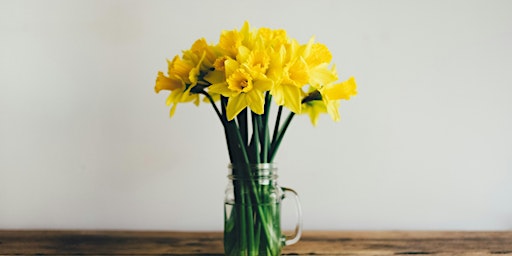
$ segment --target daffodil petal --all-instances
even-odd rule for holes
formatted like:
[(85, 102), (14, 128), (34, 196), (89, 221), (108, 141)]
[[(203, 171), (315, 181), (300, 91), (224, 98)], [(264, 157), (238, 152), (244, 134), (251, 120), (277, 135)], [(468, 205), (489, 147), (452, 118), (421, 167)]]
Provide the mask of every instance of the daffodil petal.
[(301, 87), (309, 82), (309, 74), (307, 65), (303, 58), (300, 58), (290, 64), (288, 68), (288, 79), (293, 82), (296, 86)]
[(221, 82), (225, 81), (225, 77), (224, 72), (215, 70), (208, 73), (204, 78), (205, 80), (211, 84), (221, 83)]
[(269, 91), (273, 86), (273, 81), (268, 79), (264, 79), (266, 80), (258, 80), (254, 81), (253, 85), (255, 89), (262, 91)]
[(182, 85), (183, 84), (179, 81), (166, 77), (161, 70), (158, 74), (156, 81), (155, 88), (154, 88), (156, 93), (157, 93), (162, 90), (172, 90), (170, 91), (180, 88)]
[(320, 88), (321, 86), (335, 82), (338, 79), (336, 75), (333, 71), (328, 69), (327, 64), (323, 65), (320, 65), (310, 69), (310, 76), (309, 83), (313, 86), (317, 88)]
[(246, 96), (245, 94), (241, 94), (236, 97), (230, 97), (228, 101), (228, 103), (226, 107), (226, 112), (228, 121), (229, 121), (235, 118), (241, 111), (247, 107), (247, 103)]
[(240, 65), (239, 64), (236, 60), (231, 59), (227, 59), (225, 62), (225, 73), (226, 77), (228, 77), (232, 74), (238, 69)]
[(217, 93), (222, 95), (226, 97), (230, 97), (231, 96), (235, 93), (234, 92), (228, 88), (227, 82), (220, 82), (222, 83), (213, 84), (208, 87), (208, 91), (213, 93)]
[(260, 115), (264, 113), (264, 101), (265, 103), (263, 91), (262, 93), (256, 90), (254, 90), (250, 92), (252, 93), (247, 93), (246, 95), (247, 103), (253, 112)]
[(271, 92), (275, 100), (277, 105), (284, 106), (288, 108), (291, 111), (295, 113), (301, 113), (301, 100), (302, 93), (301, 89), (293, 85), (282, 84), (275, 87)]
[(311, 47), (307, 57), (306, 58), (306, 62), (307, 62), (309, 66), (315, 66), (319, 65), (323, 63), (328, 63), (332, 60), (332, 56), (329, 50), (324, 44), (318, 43), (313, 43)]
[(348, 80), (343, 82), (326, 87), (323, 94), (330, 100), (336, 100), (340, 99), (349, 100), (351, 96), (353, 96), (357, 94), (357, 86), (354, 78), (350, 77)]
[(341, 119), (338, 109), (340, 104), (339, 100), (334, 100), (336, 101), (330, 101), (325, 103), (327, 112), (328, 112), (332, 120), (336, 122), (340, 121)]

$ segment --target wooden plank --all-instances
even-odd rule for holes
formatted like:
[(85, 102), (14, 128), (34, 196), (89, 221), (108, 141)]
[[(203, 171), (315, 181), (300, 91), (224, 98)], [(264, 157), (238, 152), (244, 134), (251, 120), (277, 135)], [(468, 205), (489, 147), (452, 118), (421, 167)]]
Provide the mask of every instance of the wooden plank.
[[(223, 255), (221, 232), (154, 232), (132, 231), (30, 231), (0, 230), (0, 255), (133, 255)], [(288, 247), (283, 250), (283, 255), (495, 255), (512, 255), (512, 232), (441, 232), (427, 231), (423, 232), (413, 231), (409, 232), (401, 231), (306, 231), (299, 243)]]
[(306, 254), (309, 252), (322, 255), (497, 255), (512, 254), (512, 232), (435, 232), (431, 231), (425, 232), (388, 231), (376, 232), (315, 232), (306, 234), (304, 238), (298, 244), (288, 247), (286, 252), (291, 253)]
[(223, 255), (222, 238), (222, 233), (216, 232), (147, 232), (125, 231), (0, 231), (0, 254), (5, 255), (13, 254), (66, 255), (151, 255), (186, 254)]

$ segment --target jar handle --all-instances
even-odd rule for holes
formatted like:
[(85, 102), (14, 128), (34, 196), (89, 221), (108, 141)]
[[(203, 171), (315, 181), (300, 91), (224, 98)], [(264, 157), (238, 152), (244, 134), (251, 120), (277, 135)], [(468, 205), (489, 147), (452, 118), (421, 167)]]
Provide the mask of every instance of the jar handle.
[(299, 240), (302, 234), (302, 211), (300, 201), (297, 192), (290, 188), (282, 187), (280, 188), (284, 191), (283, 198), (285, 198), (287, 193), (292, 195), (295, 200), (297, 212), (297, 225), (296, 223), (294, 234), (290, 236), (285, 236), (285, 240), (284, 242), (285, 246), (291, 245), (297, 243)]

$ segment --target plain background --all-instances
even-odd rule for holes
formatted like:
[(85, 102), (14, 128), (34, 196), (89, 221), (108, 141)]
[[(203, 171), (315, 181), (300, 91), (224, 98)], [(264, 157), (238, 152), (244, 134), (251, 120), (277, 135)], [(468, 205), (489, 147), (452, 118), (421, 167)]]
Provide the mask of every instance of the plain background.
[[(512, 1), (465, 0), (391, 1), (288, 0), (242, 1), (1, 1), (0, 6), (0, 229), (130, 229), (153, 230), (223, 230), (223, 200), (228, 160), (226, 147), (221, 126), (210, 106), (179, 105), (174, 118), (169, 118), (165, 92), (154, 94), (154, 83), (158, 71), (167, 69), (166, 60), (186, 49), (199, 37), (216, 44), (221, 30), (239, 29), (246, 20), (254, 27), (282, 28), (303, 44), (312, 36), (329, 47), (341, 78), (356, 77), (359, 94), (341, 106), (342, 122), (334, 123), (325, 115), (314, 128), (306, 116), (298, 116), (292, 124), (276, 159), (280, 173), (279, 184), (295, 188), (300, 193), (306, 229), (380, 230), (512, 230)], [(294, 221), (293, 208), (289, 203), (283, 224), (290, 227)]]

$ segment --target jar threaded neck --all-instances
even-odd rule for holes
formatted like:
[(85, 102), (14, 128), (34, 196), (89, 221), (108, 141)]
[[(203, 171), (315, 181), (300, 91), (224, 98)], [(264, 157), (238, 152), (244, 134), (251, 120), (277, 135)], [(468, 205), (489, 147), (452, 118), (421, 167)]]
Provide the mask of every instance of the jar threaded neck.
[(276, 164), (272, 163), (261, 163), (257, 164), (250, 164), (250, 169), (248, 174), (247, 167), (243, 166), (240, 167), (233, 164), (229, 164), (228, 167), (229, 171), (228, 178), (232, 180), (245, 180), (266, 179), (270, 179), (274, 180), (278, 178), (277, 172), (277, 168)]

